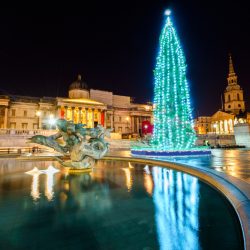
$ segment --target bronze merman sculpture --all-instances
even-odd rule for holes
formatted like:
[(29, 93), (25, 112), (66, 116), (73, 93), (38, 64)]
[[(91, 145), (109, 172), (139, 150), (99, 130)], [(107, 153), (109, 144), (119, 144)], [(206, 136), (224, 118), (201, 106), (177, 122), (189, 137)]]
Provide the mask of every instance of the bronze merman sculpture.
[[(82, 169), (91, 168), (96, 160), (101, 159), (108, 151), (109, 145), (104, 139), (105, 136), (110, 137), (111, 129), (106, 129), (100, 125), (95, 128), (86, 128), (86, 124), (75, 124), (71, 121), (67, 121), (63, 119), (58, 119), (56, 123), (57, 127), (59, 131), (56, 134), (49, 136), (36, 135), (29, 139), (30, 142), (40, 144), (52, 148), (66, 156), (69, 155), (70, 157), (70, 161), (64, 161), (62, 165), (75, 169)], [(62, 138), (64, 142), (64, 146), (56, 141), (60, 138)]]

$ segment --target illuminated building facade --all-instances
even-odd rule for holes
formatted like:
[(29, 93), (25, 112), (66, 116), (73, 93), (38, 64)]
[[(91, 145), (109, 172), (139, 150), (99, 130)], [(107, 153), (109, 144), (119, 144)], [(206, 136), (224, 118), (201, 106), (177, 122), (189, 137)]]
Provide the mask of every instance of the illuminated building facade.
[(113, 128), (114, 132), (122, 134), (140, 134), (142, 130), (142, 123), (145, 121), (151, 121), (152, 117), (152, 104), (136, 104), (131, 101), (131, 97), (127, 96), (116, 95), (108, 91), (88, 89), (87, 84), (82, 80), (79, 74), (77, 78), (69, 87), (69, 98), (57, 97), (45, 97), (41, 98), (37, 97), (31, 97), (12, 95), (0, 95), (0, 129), (24, 130), (53, 129), (55, 128), (55, 120), (59, 118), (63, 118), (67, 120), (72, 120), (76, 123), (81, 123), (86, 124), (88, 128), (94, 127), (98, 124), (102, 125), (107, 128)]
[(234, 125), (238, 123), (244, 123), (250, 121), (249, 116), (245, 109), (245, 103), (242, 89), (238, 83), (236, 74), (234, 70), (232, 58), (230, 54), (229, 61), (229, 73), (227, 79), (228, 85), (224, 93), (224, 98), (223, 109), (218, 111), (210, 117), (208, 116), (204, 116), (198, 117), (195, 121), (195, 127), (198, 134), (207, 134), (211, 133), (216, 134), (234, 134)]

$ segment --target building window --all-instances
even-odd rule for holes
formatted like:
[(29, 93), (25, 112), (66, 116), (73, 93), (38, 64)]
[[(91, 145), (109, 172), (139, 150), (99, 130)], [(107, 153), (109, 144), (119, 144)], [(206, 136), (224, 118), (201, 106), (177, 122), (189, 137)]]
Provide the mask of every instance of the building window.
[(108, 113), (106, 117), (109, 122), (110, 120), (111, 115), (109, 114)]
[(122, 120), (122, 117), (119, 116), (118, 120), (119, 118), (119, 122), (123, 121)]
[(33, 124), (33, 129), (38, 129), (38, 124), (36, 123)]
[(122, 127), (118, 127), (118, 132), (121, 133), (122, 133)]
[(28, 111), (24, 110), (24, 117), (27, 117), (27, 112)]
[(22, 129), (27, 129), (28, 125), (28, 123), (22, 123)]
[(242, 105), (238, 104), (238, 107), (241, 108), (241, 106)]
[(228, 100), (230, 103), (231, 99), (231, 96), (229, 94), (228, 96)]
[(239, 102), (240, 98), (240, 97), (238, 93), (237, 94), (237, 99)]
[(14, 116), (15, 116), (15, 111), (17, 110), (13, 109), (11, 111), (11, 115)]
[(12, 129), (16, 129), (16, 123), (15, 122), (11, 122), (10, 125), (11, 130)]
[(231, 107), (231, 105), (228, 105), (229, 110)]

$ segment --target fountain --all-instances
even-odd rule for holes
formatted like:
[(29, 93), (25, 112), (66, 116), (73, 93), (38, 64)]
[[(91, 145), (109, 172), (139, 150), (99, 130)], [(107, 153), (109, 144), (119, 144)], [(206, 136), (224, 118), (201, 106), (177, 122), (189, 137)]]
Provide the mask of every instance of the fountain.
[[(59, 119), (55, 122), (59, 131), (56, 134), (49, 136), (36, 135), (29, 139), (30, 142), (40, 144), (52, 148), (65, 156), (69, 156), (71, 160), (61, 161), (63, 166), (67, 167), (71, 170), (84, 170), (92, 168), (96, 160), (101, 159), (108, 151), (108, 143), (104, 139), (105, 136), (110, 136), (110, 129), (106, 129), (99, 125), (95, 128), (85, 128), (86, 125), (82, 124), (75, 124), (71, 121), (67, 121), (64, 119)], [(63, 137), (64, 145), (60, 144), (56, 140)]]

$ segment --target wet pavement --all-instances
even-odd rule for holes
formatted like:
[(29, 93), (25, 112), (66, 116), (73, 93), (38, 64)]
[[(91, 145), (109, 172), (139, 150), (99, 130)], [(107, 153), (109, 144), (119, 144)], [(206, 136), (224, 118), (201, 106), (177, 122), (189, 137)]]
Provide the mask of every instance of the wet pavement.
[[(228, 150), (218, 149), (212, 149), (212, 156), (190, 157), (168, 158), (155, 158), (155, 159), (180, 163), (188, 165), (195, 167), (204, 167), (211, 168), (217, 171), (225, 173), (238, 178), (249, 183), (250, 183), (250, 149), (232, 149)], [(127, 157), (131, 156), (129, 151), (120, 151), (116, 150), (118, 151), (113, 151), (108, 154), (111, 156), (118, 156)]]

